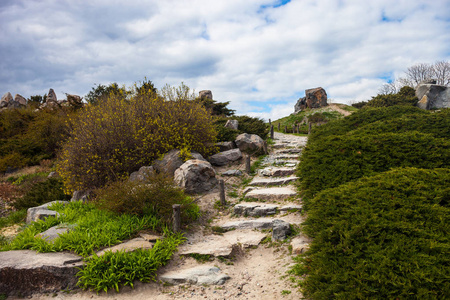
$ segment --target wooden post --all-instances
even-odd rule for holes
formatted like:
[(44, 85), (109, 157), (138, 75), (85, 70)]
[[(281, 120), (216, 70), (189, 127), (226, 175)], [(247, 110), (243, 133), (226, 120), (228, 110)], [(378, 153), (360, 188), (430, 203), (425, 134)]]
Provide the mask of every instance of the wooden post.
[(175, 204), (171, 207), (173, 207), (173, 230), (176, 234), (176, 232), (180, 232), (181, 226), (181, 205), (179, 204)]
[(278, 130), (280, 133), (281, 129), (280, 128), (281, 124), (279, 122), (278, 125)]
[(270, 130), (270, 137), (273, 141), (274, 137), (274, 127), (275, 126), (271, 125)]
[(251, 156), (249, 155), (246, 156), (246, 162), (245, 160), (246, 166), (245, 166), (246, 168), (246, 173), (249, 174), (251, 173)]
[(296, 133), (299, 134), (299, 129), (300, 125), (298, 124), (297, 123), (296, 129)]
[(225, 207), (226, 206), (225, 191), (224, 180), (220, 179), (222, 180), (219, 180), (219, 188), (220, 200), (221, 206)]
[(287, 133), (287, 125), (285, 125), (285, 133)]
[(309, 126), (308, 129), (308, 134), (312, 133), (311, 132), (312, 124), (310, 123), (307, 125)]
[(269, 119), (269, 126), (273, 125), (271, 123), (271, 119)]
[(292, 133), (295, 133), (295, 125), (296, 124), (292, 125)]

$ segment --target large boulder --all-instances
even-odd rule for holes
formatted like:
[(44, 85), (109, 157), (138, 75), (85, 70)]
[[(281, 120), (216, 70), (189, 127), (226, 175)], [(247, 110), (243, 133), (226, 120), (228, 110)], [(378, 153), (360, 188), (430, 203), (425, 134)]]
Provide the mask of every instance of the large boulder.
[[(173, 149), (163, 155), (163, 159), (155, 160), (153, 164), (154, 169), (159, 173), (165, 173), (171, 176), (173, 176), (175, 172), (184, 162), (182, 158), (180, 158), (180, 149)], [(206, 161), (201, 154), (192, 151), (191, 156), (194, 160), (195, 159)]]
[(48, 203), (47, 203), (37, 207), (28, 208), (27, 212), (26, 223), (30, 223), (34, 221), (41, 220), (43, 220), (50, 216), (57, 217), (60, 215), (55, 211), (48, 209), (49, 206), (57, 202), (63, 203), (66, 204), (69, 202), (65, 201), (53, 201)]
[(208, 191), (214, 188), (217, 184), (216, 174), (215, 171), (209, 162), (201, 160), (193, 159), (194, 160), (189, 160), (182, 165), (175, 171), (174, 178), (175, 182), (181, 187), (184, 188), (187, 193), (199, 193)]
[(52, 88), (50, 88), (48, 93), (47, 95), (46, 102), (58, 102), (56, 94)]
[(12, 102), (14, 101), (12, 96), (10, 92), (6, 92), (2, 97), (0, 101), (0, 108), (2, 108), (9, 107)]
[(228, 120), (224, 126), (224, 127), (236, 130), (238, 130), (238, 126), (239, 124), (238, 120)]
[(222, 142), (216, 143), (216, 145), (218, 148), (220, 152), (228, 151), (229, 150), (237, 148), (233, 140), (228, 142)]
[(213, 99), (212, 92), (209, 90), (203, 90), (199, 92), (199, 98), (207, 98), (212, 100)]
[(82, 257), (69, 253), (62, 252), (58, 253), (38, 253), (32, 250), (17, 250), (13, 251), (2, 252), (0, 262), (0, 294), (5, 294), (11, 296), (20, 296), (19, 299), (34, 293), (51, 293), (57, 291), (75, 289), (78, 279), (76, 275), (83, 266)]
[(296, 113), (303, 110), (307, 108), (319, 108), (327, 106), (327, 96), (326, 92), (322, 87), (318, 87), (318, 88), (309, 89), (305, 90), (305, 97), (299, 99), (295, 105), (294, 110), (295, 108), (295, 113)]
[(243, 152), (245, 152), (251, 154), (261, 154), (266, 152), (266, 145), (264, 140), (260, 137), (258, 135), (252, 134), (243, 133), (243, 134), (238, 135), (235, 141), (236, 144), (239, 149)]
[(239, 148), (235, 149), (234, 149), (218, 153), (213, 155), (209, 157), (209, 161), (212, 165), (219, 166), (227, 165), (228, 164), (238, 160), (242, 158), (242, 153)]
[(153, 174), (154, 176), (155, 171), (153, 167), (154, 166), (144, 166), (139, 169), (139, 170), (134, 172), (130, 174), (129, 179), (131, 181), (135, 181), (139, 182), (140, 181), (147, 181)]
[(82, 97), (75, 95), (67, 94), (67, 100), (68, 102), (72, 107), (79, 108), (83, 106), (82, 99)]
[(21, 106), (25, 106), (27, 105), (27, 101), (24, 97), (19, 94), (16, 94), (14, 98), (14, 101), (18, 103)]
[(417, 105), (420, 108), (428, 110), (438, 108), (450, 108), (450, 90), (448, 87), (427, 82), (423, 82), (418, 85), (416, 89), (415, 93), (419, 101)]

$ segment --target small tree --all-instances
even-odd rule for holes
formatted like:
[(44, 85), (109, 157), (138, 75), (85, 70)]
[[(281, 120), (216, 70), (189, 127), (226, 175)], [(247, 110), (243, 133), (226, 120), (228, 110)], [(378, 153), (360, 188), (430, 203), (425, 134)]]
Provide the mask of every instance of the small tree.
[(91, 91), (85, 96), (85, 99), (88, 103), (93, 104), (97, 104), (101, 102), (106, 100), (109, 96), (112, 96), (121, 98), (125, 99), (129, 93), (124, 86), (122, 87), (118, 87), (120, 86), (116, 83), (112, 83), (108, 86), (100, 84), (95, 87), (93, 87)]

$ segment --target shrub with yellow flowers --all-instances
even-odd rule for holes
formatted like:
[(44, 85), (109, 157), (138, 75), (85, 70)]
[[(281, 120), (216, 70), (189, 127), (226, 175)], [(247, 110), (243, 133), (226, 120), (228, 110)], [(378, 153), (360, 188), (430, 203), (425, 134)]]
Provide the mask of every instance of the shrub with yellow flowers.
[(167, 100), (150, 89), (127, 98), (112, 94), (100, 103), (93, 105), (88, 104), (76, 117), (68, 120), (71, 131), (70, 136), (64, 145), (58, 159), (57, 169), (64, 181), (66, 192), (70, 193), (76, 190), (94, 189), (114, 181), (121, 180), (144, 165), (149, 165), (156, 159), (169, 150), (177, 148), (187, 157), (191, 151), (196, 151), (206, 156), (215, 150), (209, 146), (215, 142), (216, 136), (211, 115), (202, 105), (188, 99), (181, 98), (173, 100)]

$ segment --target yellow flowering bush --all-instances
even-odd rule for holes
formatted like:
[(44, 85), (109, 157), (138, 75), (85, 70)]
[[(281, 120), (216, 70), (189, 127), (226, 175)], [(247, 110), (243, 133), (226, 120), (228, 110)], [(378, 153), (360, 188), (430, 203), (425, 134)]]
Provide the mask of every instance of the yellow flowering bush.
[(168, 101), (149, 90), (126, 99), (113, 94), (97, 105), (87, 105), (75, 118), (68, 120), (71, 131), (70, 136), (64, 145), (58, 159), (57, 170), (63, 179), (67, 193), (82, 189), (92, 189), (101, 187), (108, 183), (122, 179), (134, 171), (145, 165), (150, 165), (152, 161), (171, 149), (178, 148), (184, 153), (195, 151), (207, 156), (213, 150), (208, 146), (215, 142), (216, 134), (211, 116), (203, 106), (193, 101), (183, 99)]

